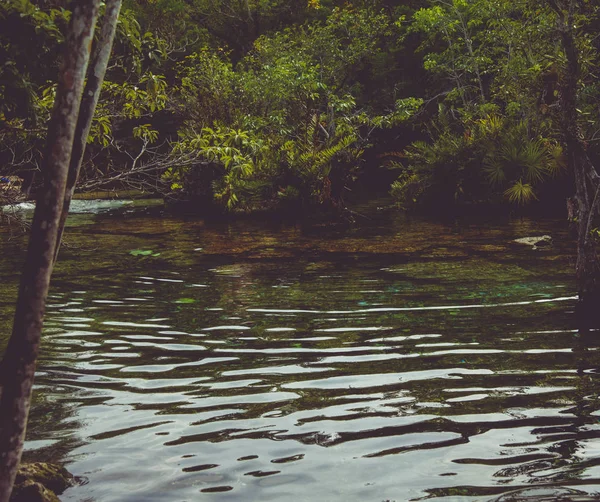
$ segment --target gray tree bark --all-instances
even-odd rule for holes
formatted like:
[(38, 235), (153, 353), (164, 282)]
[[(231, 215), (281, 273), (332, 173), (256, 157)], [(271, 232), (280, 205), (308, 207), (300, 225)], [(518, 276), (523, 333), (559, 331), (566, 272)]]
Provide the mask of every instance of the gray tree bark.
[(2, 362), (0, 381), (3, 387), (0, 402), (0, 502), (8, 502), (11, 493), (21, 456), (30, 404), (36, 362), (38, 354), (45, 306), (54, 259), (60, 214), (62, 210), (68, 170), (86, 70), (98, 12), (99, 0), (75, 0), (66, 40), (63, 60), (60, 71), (55, 104), (49, 127), (43, 170), (45, 175), (44, 186), (38, 198), (32, 222), (28, 249), (17, 301), (12, 334)]
[(116, 31), (117, 23), (122, 3), (122, 0), (107, 0), (104, 14), (102, 18), (100, 33), (91, 58), (85, 87), (81, 103), (75, 134), (69, 168), (64, 200), (59, 222), (54, 260), (57, 259), (66, 221), (80, 171), (91, 126), (94, 113), (99, 99), (111, 52)]

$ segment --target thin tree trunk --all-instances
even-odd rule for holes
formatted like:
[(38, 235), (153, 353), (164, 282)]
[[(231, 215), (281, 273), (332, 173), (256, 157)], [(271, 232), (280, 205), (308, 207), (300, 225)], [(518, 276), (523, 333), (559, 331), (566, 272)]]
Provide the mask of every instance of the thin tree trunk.
[(576, 274), (579, 299), (577, 310), (580, 326), (584, 331), (600, 321), (597, 310), (600, 305), (600, 268), (597, 255), (597, 248), (592, 232), (594, 215), (598, 207), (599, 176), (588, 154), (578, 123), (577, 98), (580, 73), (579, 53), (575, 42), (574, 23), (574, 14), (576, 6), (574, 0), (547, 0), (558, 16), (558, 28), (567, 63), (567, 67), (561, 79), (559, 105), (560, 103), (561, 128), (569, 166), (574, 175), (576, 192), (575, 197), (577, 204), (577, 253)]
[(99, 37), (96, 43), (89, 66), (85, 88), (81, 103), (73, 145), (63, 206), (59, 222), (54, 261), (57, 259), (66, 221), (80, 171), (91, 126), (93, 117), (99, 98), (110, 56), (115, 35), (118, 18), (123, 0), (107, 0)]
[(474, 53), (472, 44), (472, 40), (468, 31), (467, 25), (464, 20), (458, 8), (454, 10), (459, 18), (467, 51), (474, 67), (477, 79), (482, 102), (485, 103), (486, 99), (484, 87), (478, 63), (476, 57)]
[(82, 92), (97, 15), (99, 0), (75, 0), (67, 36), (63, 62), (60, 71), (55, 105), (50, 123), (43, 169), (45, 177), (44, 187), (38, 198), (33, 218), (24, 271), (22, 275), (11, 337), (2, 362), (1, 382), (3, 386), (0, 404), (0, 502), (8, 502), (21, 456), (30, 404), (36, 361), (38, 354), (45, 305), (54, 258), (59, 217), (62, 207), (74, 135)]

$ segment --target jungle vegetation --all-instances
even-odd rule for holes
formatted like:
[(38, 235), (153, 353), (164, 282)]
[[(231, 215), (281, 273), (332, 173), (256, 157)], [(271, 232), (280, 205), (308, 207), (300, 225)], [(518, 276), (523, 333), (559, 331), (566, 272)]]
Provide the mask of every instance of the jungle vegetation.
[[(511, 207), (542, 201), (561, 208), (573, 190), (560, 123), (560, 85), (569, 65), (559, 39), (555, 2), (493, 0), (321, 1), (288, 2), (281, 0), (150, 0), (146, 2), (125, 1), (117, 29), (115, 46), (88, 139), (81, 178), (80, 189), (129, 187), (183, 201), (199, 210), (246, 211), (287, 208), (309, 212), (314, 207), (342, 209), (348, 191), (360, 188), (361, 180), (381, 179), (401, 208), (496, 204)], [(64, 0), (8, 0), (0, 5), (0, 175), (21, 177), (35, 188), (45, 140), (45, 129), (54, 101), (61, 44), (71, 11)], [(577, 83), (577, 123), (590, 159), (598, 157), (598, 8), (594, 2), (575, 2), (573, 38), (582, 64)]]

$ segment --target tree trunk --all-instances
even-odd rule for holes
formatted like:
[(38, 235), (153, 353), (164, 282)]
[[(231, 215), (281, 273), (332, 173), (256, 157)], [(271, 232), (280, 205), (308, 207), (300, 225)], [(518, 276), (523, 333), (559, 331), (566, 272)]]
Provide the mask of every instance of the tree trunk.
[(68, 174), (64, 200), (59, 222), (54, 261), (56, 261), (59, 251), (62, 237), (71, 202), (79, 175), (92, 122), (93, 117), (99, 98), (114, 40), (119, 13), (122, 5), (122, 0), (107, 0), (99, 37), (92, 55), (87, 76), (87, 80), (81, 103), (74, 139)]
[(575, 198), (577, 205), (577, 252), (576, 275), (579, 300), (577, 308), (577, 314), (580, 326), (584, 330), (600, 326), (600, 318), (598, 312), (600, 305), (600, 269), (595, 238), (592, 234), (593, 220), (599, 204), (600, 178), (590, 158), (578, 124), (577, 98), (580, 73), (579, 53), (575, 42), (574, 19), (576, 4), (575, 0), (547, 0), (558, 16), (558, 29), (566, 58), (567, 66), (561, 78), (559, 103), (560, 107), (560, 125), (567, 156), (569, 169), (574, 173), (576, 193)]
[(49, 128), (43, 169), (45, 177), (44, 186), (38, 198), (32, 222), (28, 249), (17, 302), (12, 334), (2, 362), (1, 382), (3, 386), (0, 404), (0, 502), (8, 502), (22, 452), (35, 369), (35, 365), (38, 354), (43, 317), (55, 252), (59, 218), (63, 205), (67, 174), (82, 92), (98, 10), (99, 0), (75, 0), (66, 40), (65, 52), (59, 75), (56, 100)]

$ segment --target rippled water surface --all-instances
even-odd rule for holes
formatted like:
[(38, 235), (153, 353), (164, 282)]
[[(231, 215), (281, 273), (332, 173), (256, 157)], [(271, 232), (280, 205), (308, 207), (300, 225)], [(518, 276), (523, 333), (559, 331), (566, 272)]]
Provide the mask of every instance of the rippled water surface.
[[(575, 497), (600, 492), (600, 427), (597, 341), (580, 338), (574, 324), (571, 248), (562, 222), (518, 220), (494, 225), (441, 224), (384, 216), (350, 227), (271, 226), (254, 222), (210, 224), (130, 213), (90, 215), (72, 226), (55, 276), (49, 304), (28, 444), (28, 458), (61, 459), (83, 482), (61, 496), (66, 501), (194, 501), (199, 500), (294, 501), (473, 500), (552, 500), (562, 493)], [(0, 234), (3, 253), (0, 327), (5, 334), (10, 322), (23, 242)], [(544, 233), (554, 236), (554, 247), (538, 251), (511, 243), (511, 239)]]

